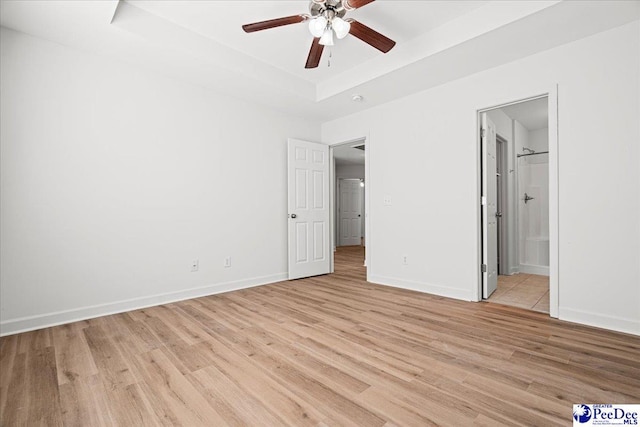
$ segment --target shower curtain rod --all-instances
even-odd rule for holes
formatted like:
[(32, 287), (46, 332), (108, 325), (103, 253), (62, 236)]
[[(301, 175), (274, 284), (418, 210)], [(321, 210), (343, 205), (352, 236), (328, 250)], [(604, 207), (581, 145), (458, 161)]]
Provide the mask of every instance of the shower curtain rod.
[(538, 152), (522, 154), (517, 154), (518, 159), (519, 158), (522, 157), (535, 155), (542, 154), (546, 154), (550, 153), (547, 151), (543, 151), (545, 152)]

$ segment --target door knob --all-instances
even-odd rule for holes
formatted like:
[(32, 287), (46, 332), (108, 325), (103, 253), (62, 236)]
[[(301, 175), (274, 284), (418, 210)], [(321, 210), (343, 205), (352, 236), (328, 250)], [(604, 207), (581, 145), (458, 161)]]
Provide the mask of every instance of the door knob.
[(291, 214), (291, 218), (293, 219), (297, 218), (297, 215), (295, 214)]
[(524, 199), (525, 205), (528, 201), (533, 200), (534, 200), (534, 197), (529, 196), (526, 192), (525, 195)]

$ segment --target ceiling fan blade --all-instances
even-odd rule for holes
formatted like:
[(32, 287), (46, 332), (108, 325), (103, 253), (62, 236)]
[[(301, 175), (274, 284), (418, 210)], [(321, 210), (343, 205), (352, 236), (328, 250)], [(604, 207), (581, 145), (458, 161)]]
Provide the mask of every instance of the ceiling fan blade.
[(353, 10), (359, 8), (368, 4), (376, 0), (343, 0), (343, 5), (346, 10)]
[(349, 20), (350, 24), (350, 34), (358, 38), (368, 44), (384, 53), (386, 53), (394, 47), (396, 43), (392, 40), (363, 24), (354, 20)]
[(321, 56), (323, 52), (324, 45), (319, 44), (320, 38), (314, 38), (312, 44), (307, 60), (305, 68), (309, 69), (313, 68), (317, 68), (320, 62)]
[(248, 33), (264, 30), (281, 26), (299, 23), (307, 20), (309, 18), (305, 15), (294, 15), (291, 16), (280, 18), (264, 21), (248, 24), (242, 26), (243, 30)]

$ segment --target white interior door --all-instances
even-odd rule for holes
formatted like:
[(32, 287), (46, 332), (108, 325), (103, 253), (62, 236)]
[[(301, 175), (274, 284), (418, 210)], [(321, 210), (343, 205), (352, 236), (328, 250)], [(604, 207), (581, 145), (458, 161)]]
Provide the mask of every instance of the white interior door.
[(357, 245), (361, 245), (362, 223), (362, 200), (360, 180), (352, 179), (344, 179), (339, 181), (339, 217), (340, 225), (339, 246)]
[(482, 192), (483, 198), (482, 202), (483, 242), (483, 289), (483, 298), (487, 298), (494, 292), (497, 287), (497, 248), (498, 244), (497, 229), (497, 165), (496, 128), (494, 123), (489, 119), (487, 114), (483, 112), (482, 117), (482, 185)]
[(330, 215), (329, 192), (329, 149), (327, 145), (292, 139), (288, 139), (288, 146), (288, 270), (289, 279), (294, 279), (330, 273)]

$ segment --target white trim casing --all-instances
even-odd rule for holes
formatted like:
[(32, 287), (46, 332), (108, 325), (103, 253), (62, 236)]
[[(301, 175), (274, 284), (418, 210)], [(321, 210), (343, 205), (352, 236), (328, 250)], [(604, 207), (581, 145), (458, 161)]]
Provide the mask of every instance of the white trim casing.
[(549, 166), (549, 249), (550, 260), (549, 271), (550, 317), (559, 318), (559, 204), (559, 149), (558, 145), (559, 125), (558, 92), (558, 85), (556, 84), (550, 89), (548, 94)]

